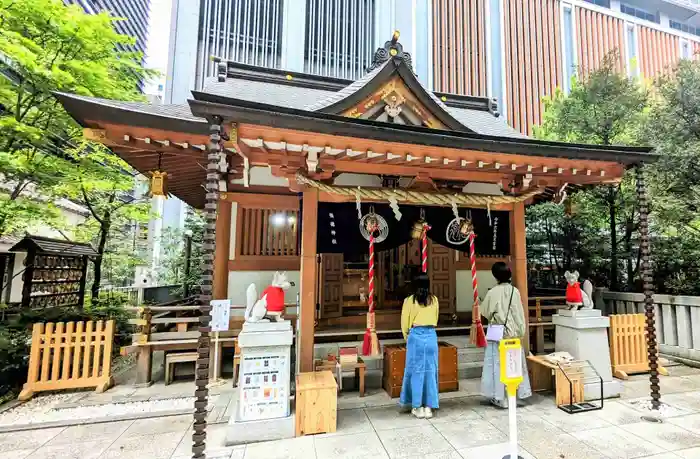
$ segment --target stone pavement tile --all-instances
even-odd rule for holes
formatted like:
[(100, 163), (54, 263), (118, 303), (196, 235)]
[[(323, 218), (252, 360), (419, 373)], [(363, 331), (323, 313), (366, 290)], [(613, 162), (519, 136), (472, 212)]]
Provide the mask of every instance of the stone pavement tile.
[(95, 441), (89, 442), (82, 442), (70, 444), (48, 445), (43, 446), (32, 453), (30, 457), (33, 459), (97, 459), (104, 450), (109, 446), (109, 442)]
[(450, 423), (436, 424), (435, 427), (455, 449), (459, 450), (467, 448), (503, 442), (507, 440), (507, 436), (495, 426), (488, 421), (481, 419), (475, 419)]
[(663, 402), (676, 407), (682, 408), (689, 411), (697, 413), (700, 412), (700, 392), (694, 391), (692, 392), (688, 392), (665, 395), (661, 398)]
[(695, 377), (684, 376), (678, 377), (663, 377), (662, 375), (660, 383), (662, 392), (667, 394), (676, 393), (696, 391), (700, 389), (700, 381)]
[(700, 436), (697, 435), (685, 429), (670, 423), (651, 423), (642, 421), (642, 422), (620, 426), (625, 430), (632, 433), (637, 436), (657, 445), (663, 448), (667, 451), (673, 451), (691, 448), (700, 446)]
[(546, 437), (542, 437), (535, 439), (523, 437), (520, 444), (537, 459), (561, 459), (562, 457), (568, 459), (609, 459), (603, 454), (569, 434), (562, 434)]
[(0, 459), (25, 459), (29, 458), (31, 453), (36, 450), (32, 449), (27, 449), (23, 450), (0, 451)]
[(668, 419), (666, 422), (679, 426), (696, 434), (700, 434), (700, 414), (696, 414), (692, 415), (684, 416)]
[[(648, 396), (650, 392), (649, 382), (648, 377), (647, 379), (634, 381), (625, 381), (621, 386), (621, 392), (620, 396), (624, 399), (629, 398), (638, 398)], [(665, 385), (663, 390), (665, 393)]]
[[(682, 456), (678, 456), (678, 455), (671, 452), (665, 452), (667, 453), (663, 453), (656, 455), (644, 457), (643, 459), (678, 459)], [(700, 456), (697, 457), (700, 458)]]
[(250, 444), (245, 449), (244, 459), (311, 459), (315, 458), (314, 438), (311, 436), (304, 436), (295, 438), (275, 441)]
[(140, 419), (137, 420), (125, 431), (124, 436), (139, 436), (152, 434), (171, 433), (179, 433), (183, 434), (189, 427), (193, 421), (192, 415), (180, 415), (178, 416), (167, 416), (154, 418)]
[[(207, 458), (211, 455), (221, 455), (230, 454), (235, 450), (244, 450), (245, 446), (226, 446), (225, 440), (228, 424), (219, 424), (213, 425), (209, 424), (206, 430), (206, 444)], [(185, 433), (174, 452), (173, 456), (191, 456), (192, 440), (192, 430)]]
[[(432, 453), (415, 456), (411, 456), (404, 459), (462, 459), (462, 455), (460, 455), (455, 449), (450, 451), (446, 451), (437, 453)], [(486, 459), (485, 457), (480, 459)]]
[[(539, 411), (539, 416), (546, 421), (556, 426), (565, 432), (569, 433), (600, 428), (605, 427), (613, 425), (605, 419), (605, 416), (598, 416), (599, 411), (595, 411), (573, 414), (569, 414), (555, 407)], [(639, 418), (637, 417), (635, 423)]]
[(347, 410), (339, 410), (337, 413), (337, 423), (336, 432), (316, 435), (315, 438), (324, 437), (374, 432), (373, 426), (366, 414), (364, 409), (349, 409)]
[(388, 453), (391, 459), (402, 458), (414, 456), (418, 456), (422, 457), (427, 454), (434, 453), (448, 452), (454, 450), (447, 441), (433, 426), (428, 423), (424, 423), (423, 427), (403, 428), (399, 428), (392, 430), (382, 430), (377, 433), (385, 449)]
[(5, 452), (13, 450), (37, 449), (58, 435), (65, 428), (55, 428), (4, 433), (0, 434), (0, 451)]
[(508, 416), (508, 410), (495, 407), (482, 397), (471, 397), (463, 400), (464, 405), (475, 412), (486, 420), (505, 418), (506, 420)]
[(366, 458), (388, 459), (389, 457), (376, 433), (372, 432), (328, 437), (314, 437), (315, 450), (317, 458), (330, 459), (368, 459)]
[[(622, 425), (638, 423), (641, 419), (642, 413), (631, 408), (620, 402), (610, 402), (606, 401), (602, 410), (590, 412), (600, 418), (614, 425)], [(574, 418), (580, 414), (573, 414)]]
[(466, 379), (459, 381), (459, 392), (469, 395), (479, 395), (481, 388), (481, 379)]
[(434, 424), (448, 422), (457, 422), (462, 420), (475, 419), (482, 419), (482, 417), (475, 411), (471, 409), (465, 404), (463, 400), (459, 399), (459, 400), (440, 400), (440, 409), (433, 411), (434, 417), (429, 421)]
[[(529, 412), (517, 414), (517, 419), (518, 431), (521, 435), (531, 437), (548, 436), (557, 435), (565, 433), (562, 429), (539, 416)], [(506, 435), (509, 433), (509, 420), (506, 416), (502, 418), (492, 419), (489, 421), (498, 429)]]
[(381, 389), (376, 389), (371, 393), (366, 393), (365, 397), (359, 397), (359, 393), (354, 392), (348, 393), (349, 397), (347, 398), (351, 399), (354, 395), (356, 400), (363, 402), (365, 407), (393, 406), (398, 406), (398, 398), (392, 399), (387, 393), (387, 392)]
[(118, 421), (114, 422), (80, 425), (68, 427), (48, 442), (47, 445), (55, 445), (68, 444), (76, 442), (100, 441), (108, 445), (122, 435), (134, 421)]
[[(500, 459), (509, 454), (509, 445), (508, 441), (503, 443), (499, 443), (472, 448), (462, 449), (458, 451), (463, 459)], [(537, 459), (528, 452), (521, 446), (519, 448), (519, 455), (524, 459)]]
[(109, 446), (109, 448), (98, 458), (103, 459), (166, 459), (171, 457), (183, 437), (183, 433), (162, 433), (139, 436), (123, 436)]
[(629, 459), (647, 456), (664, 452), (664, 449), (630, 433), (619, 427), (611, 426), (598, 429), (589, 430), (571, 434), (576, 438), (603, 453), (611, 458), (618, 459)]
[(423, 419), (417, 419), (408, 412), (401, 410), (396, 406), (389, 407), (367, 408), (365, 411), (375, 430), (389, 430), (407, 427), (419, 427), (425, 424), (427, 421)]
[(674, 452), (674, 454), (678, 457), (685, 459), (700, 459), (700, 448), (692, 448), (688, 449), (680, 450)]
[(696, 368), (684, 365), (674, 365), (672, 366), (668, 366), (666, 367), (669, 373), (669, 376), (691, 376), (696, 375), (700, 376), (700, 368)]

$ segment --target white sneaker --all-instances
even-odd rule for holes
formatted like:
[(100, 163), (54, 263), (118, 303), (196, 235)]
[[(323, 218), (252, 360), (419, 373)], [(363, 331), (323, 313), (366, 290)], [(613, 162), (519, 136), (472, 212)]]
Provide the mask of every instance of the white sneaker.
[(423, 419), (425, 416), (424, 410), (423, 407), (418, 407), (420, 408), (413, 408), (411, 412), (413, 416), (414, 416), (419, 419)]
[(424, 416), (426, 419), (430, 419), (433, 417), (433, 413), (430, 407), (425, 407), (424, 412)]

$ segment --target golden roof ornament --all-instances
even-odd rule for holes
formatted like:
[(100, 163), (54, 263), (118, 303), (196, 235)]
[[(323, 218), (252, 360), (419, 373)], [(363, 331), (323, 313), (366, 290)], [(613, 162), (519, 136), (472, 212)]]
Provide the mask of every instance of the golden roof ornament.
[(391, 40), (385, 42), (384, 46), (377, 49), (374, 54), (371, 64), (366, 70), (370, 72), (382, 66), (391, 59), (397, 59), (402, 60), (413, 72), (412, 63), (412, 58), (409, 52), (404, 52), (403, 47), (399, 42), (400, 32), (395, 30), (392, 35)]

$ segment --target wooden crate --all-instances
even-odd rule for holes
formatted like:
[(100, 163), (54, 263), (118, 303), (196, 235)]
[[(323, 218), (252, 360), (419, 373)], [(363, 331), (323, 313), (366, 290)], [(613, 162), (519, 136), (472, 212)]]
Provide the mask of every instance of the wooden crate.
[(300, 373), (296, 378), (296, 436), (324, 433), (331, 433), (336, 431), (337, 417), (337, 385), (332, 372), (327, 370), (318, 372)]
[[(531, 355), (527, 357), (530, 380), (532, 389), (534, 392), (554, 390), (557, 407), (567, 405), (584, 402), (583, 368), (569, 368), (567, 375), (555, 364), (544, 359), (544, 356), (535, 356)], [(552, 378), (554, 373), (554, 385)]]
[[(383, 374), (383, 386), (387, 393), (393, 398), (399, 397), (401, 391), (405, 368), (406, 352), (406, 344), (384, 345)], [(438, 386), (439, 392), (448, 392), (459, 390), (458, 373), (458, 357), (457, 348), (447, 343), (438, 342)]]

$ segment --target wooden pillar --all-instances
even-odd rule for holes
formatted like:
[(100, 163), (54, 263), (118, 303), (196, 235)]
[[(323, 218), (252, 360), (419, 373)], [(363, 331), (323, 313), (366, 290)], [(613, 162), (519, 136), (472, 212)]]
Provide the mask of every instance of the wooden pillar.
[(214, 275), (213, 282), (213, 299), (226, 299), (228, 296), (228, 268), (230, 241), (230, 231), (232, 207), (232, 202), (225, 200), (219, 200), (215, 233)]
[(296, 333), (300, 333), (299, 346), (300, 372), (313, 372), (314, 348), (314, 328), (318, 271), (317, 256), (318, 197), (318, 190), (312, 189), (303, 192), (301, 237), (300, 310), (300, 329)]
[(514, 287), (517, 287), (521, 295), (523, 305), (526, 328), (526, 334), (523, 341), (523, 346), (526, 351), (529, 351), (529, 323), (527, 269), (526, 241), (525, 220), (525, 202), (521, 202), (513, 204), (513, 210), (510, 214), (511, 241), (510, 242), (512, 262), (513, 280)]

